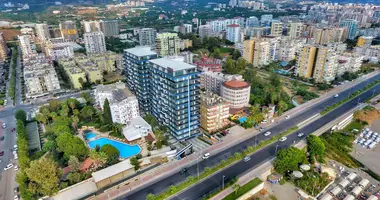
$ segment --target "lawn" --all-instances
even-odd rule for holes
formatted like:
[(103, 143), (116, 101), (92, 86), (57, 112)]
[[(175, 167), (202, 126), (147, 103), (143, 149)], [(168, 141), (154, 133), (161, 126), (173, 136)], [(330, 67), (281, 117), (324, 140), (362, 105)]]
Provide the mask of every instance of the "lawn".
[(234, 50), (234, 48), (222, 47), (221, 46), (220, 51), (223, 55), (225, 53), (232, 54), (232, 53)]
[(237, 192), (230, 193), (229, 195), (222, 199), (225, 200), (234, 200), (238, 198), (246, 193), (252, 189), (257, 186), (262, 182), (259, 178), (255, 178), (246, 184), (240, 187), (237, 191)]

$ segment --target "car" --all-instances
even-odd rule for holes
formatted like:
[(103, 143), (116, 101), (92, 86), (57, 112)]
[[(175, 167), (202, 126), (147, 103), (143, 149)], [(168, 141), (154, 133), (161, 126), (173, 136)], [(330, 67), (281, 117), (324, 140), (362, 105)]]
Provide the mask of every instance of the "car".
[(17, 145), (14, 145), (14, 146), (15, 151), (18, 147)]
[(264, 133), (264, 136), (268, 136), (272, 133), (268, 131), (269, 132)]
[(282, 137), (278, 140), (281, 142), (283, 142), (287, 140), (287, 138), (286, 137)]
[(339, 94), (335, 94), (334, 97), (335, 98), (339, 97)]
[(16, 166), (14, 167), (15, 171), (18, 171), (19, 167), (18, 169), (18, 166)]
[(247, 156), (248, 157), (244, 157), (243, 161), (246, 162), (250, 161), (251, 158)]
[(13, 164), (8, 164), (4, 169), (5, 171), (13, 167)]
[(204, 159), (208, 159), (210, 155), (210, 153), (207, 153), (203, 155), (202, 158)]
[(263, 124), (267, 123), (267, 120), (264, 120), (260, 123)]
[(3, 123), (2, 126), (3, 130), (4, 129), (7, 127), (6, 123)]
[(14, 198), (14, 200), (19, 200), (19, 196), (17, 195), (15, 195)]
[(14, 193), (18, 193), (19, 191), (19, 187), (15, 187), (14, 189)]
[(285, 119), (289, 119), (290, 117), (291, 116), (287, 115), (286, 114)]
[(3, 156), (4, 155), (4, 151), (1, 151), (0, 154), (0, 156)]
[(264, 130), (263, 126), (262, 128), (261, 126), (259, 129), (260, 132)]
[(298, 133), (297, 137), (298, 136), (299, 137), (303, 137), (304, 135), (304, 133)]
[(15, 156), (14, 154), (14, 159), (17, 160), (18, 158), (17, 153)]
[(184, 174), (189, 170), (187, 168), (185, 168), (181, 169), (181, 172), (179, 173)]
[(6, 138), (4, 136), (1, 136), (0, 140), (2, 141)]

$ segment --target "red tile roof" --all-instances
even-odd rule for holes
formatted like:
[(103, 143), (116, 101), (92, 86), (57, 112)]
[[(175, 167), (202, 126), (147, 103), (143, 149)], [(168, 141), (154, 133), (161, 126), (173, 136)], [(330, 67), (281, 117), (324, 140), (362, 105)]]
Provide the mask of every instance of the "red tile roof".
[(227, 81), (223, 83), (224, 86), (232, 89), (240, 89), (249, 87), (249, 84), (248, 83), (244, 81), (233, 80), (231, 81)]

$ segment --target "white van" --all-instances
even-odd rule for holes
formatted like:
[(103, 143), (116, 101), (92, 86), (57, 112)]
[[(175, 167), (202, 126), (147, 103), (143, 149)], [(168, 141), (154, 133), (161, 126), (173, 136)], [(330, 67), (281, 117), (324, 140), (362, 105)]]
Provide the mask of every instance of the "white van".
[(207, 153), (203, 155), (202, 158), (204, 159), (208, 159), (210, 155), (210, 153)]

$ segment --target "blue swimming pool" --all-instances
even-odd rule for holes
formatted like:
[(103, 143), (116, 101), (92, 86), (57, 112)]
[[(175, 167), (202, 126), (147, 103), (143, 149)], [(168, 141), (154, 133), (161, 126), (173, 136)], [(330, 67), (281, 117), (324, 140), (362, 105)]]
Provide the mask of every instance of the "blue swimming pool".
[(109, 144), (113, 146), (118, 149), (120, 153), (120, 157), (124, 158), (128, 158), (136, 155), (140, 153), (141, 149), (138, 145), (131, 145), (120, 142), (106, 138), (101, 138), (91, 141), (89, 141), (88, 144), (90, 148), (94, 148), (98, 145), (101, 147), (106, 144)]
[(88, 140), (93, 138), (96, 137), (96, 134), (91, 132), (89, 132), (85, 134), (85, 138)]

